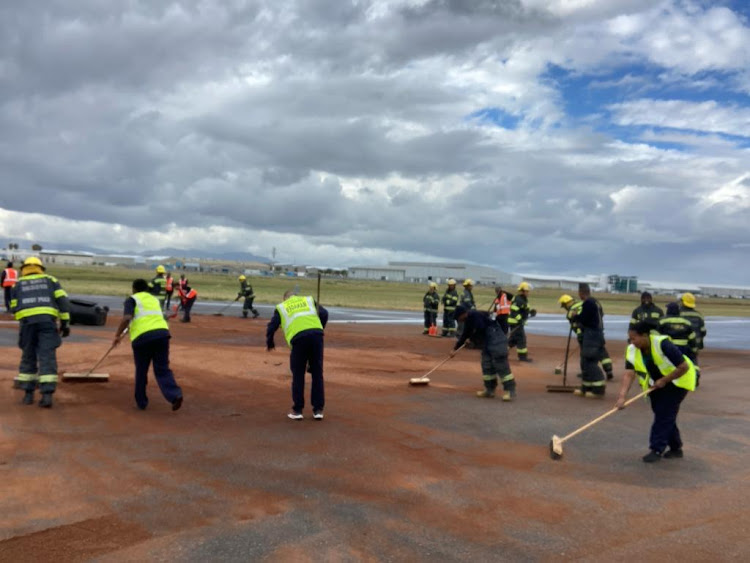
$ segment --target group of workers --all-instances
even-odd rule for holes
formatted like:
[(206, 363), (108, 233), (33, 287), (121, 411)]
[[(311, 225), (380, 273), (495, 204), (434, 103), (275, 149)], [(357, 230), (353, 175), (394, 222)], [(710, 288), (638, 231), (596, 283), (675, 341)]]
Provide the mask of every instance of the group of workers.
[[(695, 295), (685, 292), (678, 302), (668, 304), (665, 313), (655, 305), (649, 292), (641, 293), (641, 303), (631, 314), (624, 376), (615, 406), (624, 408), (626, 395), (636, 376), (644, 392), (648, 392), (654, 416), (646, 462), (683, 457), (681, 436), (676, 421), (682, 400), (699, 384), (698, 354), (706, 335), (705, 320), (695, 308)], [(496, 296), (488, 310), (477, 310), (471, 278), (463, 281), (464, 292), (459, 298), (453, 278), (442, 297), (437, 296), (437, 284), (431, 282), (424, 298), (426, 331), (435, 326), (440, 302), (444, 308), (442, 335), (457, 337), (451, 357), (470, 342), (481, 351), (482, 389), (476, 393), (479, 398), (494, 398), (498, 384), (502, 385), (504, 402), (516, 398), (516, 382), (508, 361), (509, 349), (516, 346), (519, 360), (529, 362), (524, 325), (537, 312), (528, 305), (529, 283), (520, 283), (515, 296), (496, 286)], [(37, 387), (42, 394), (39, 406), (50, 409), (57, 382), (56, 349), (70, 333), (70, 303), (57, 278), (47, 274), (40, 258), (32, 256), (22, 262), (20, 278), (10, 262), (2, 274), (2, 285), (6, 290), (7, 307), (19, 322), (19, 346), (22, 351), (16, 385), (24, 391), (23, 404), (33, 404)], [(171, 337), (165, 315), (175, 285), (170, 273), (161, 265), (150, 282), (137, 278), (132, 284), (132, 295), (125, 301), (123, 317), (116, 331), (112, 346), (116, 346), (129, 331), (135, 364), (135, 401), (140, 410), (147, 408), (146, 381), (151, 363), (159, 389), (175, 411), (181, 407), (184, 397), (169, 366), (169, 341)], [(266, 331), (266, 350), (274, 351), (274, 334), (280, 327), (291, 350), (292, 404), (288, 417), (293, 420), (303, 420), (305, 373), (310, 371), (312, 380), (311, 401), (314, 420), (322, 420), (325, 403), (323, 372), (323, 341), (328, 312), (310, 296), (300, 296), (289, 290), (275, 309)], [(602, 304), (592, 297), (589, 284), (581, 283), (578, 291), (579, 301), (566, 294), (559, 298), (580, 349), (581, 384), (574, 394), (589, 398), (604, 398), (607, 380), (613, 380), (612, 363), (605, 346)], [(184, 313), (183, 322), (190, 322), (190, 310), (197, 294), (183, 274), (177, 285)], [(254, 292), (243, 274), (236, 300), (244, 297), (242, 316), (260, 316), (253, 306)]]

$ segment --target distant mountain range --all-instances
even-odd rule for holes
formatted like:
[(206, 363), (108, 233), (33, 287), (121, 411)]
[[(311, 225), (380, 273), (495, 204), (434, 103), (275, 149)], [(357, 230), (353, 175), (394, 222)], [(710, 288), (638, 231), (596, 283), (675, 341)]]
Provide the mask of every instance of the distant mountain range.
[[(116, 251), (103, 249), (80, 244), (70, 244), (66, 245), (45, 241), (40, 241), (35, 243), (40, 245), (43, 250), (86, 252), (101, 255), (111, 254), (141, 256), (166, 256), (189, 259), (206, 259), (251, 262), (271, 263), (269, 258), (246, 252), (224, 252), (194, 249), (179, 249), (170, 247), (157, 249)], [(23, 253), (30, 252), (31, 243), (21, 240), (19, 252)]]

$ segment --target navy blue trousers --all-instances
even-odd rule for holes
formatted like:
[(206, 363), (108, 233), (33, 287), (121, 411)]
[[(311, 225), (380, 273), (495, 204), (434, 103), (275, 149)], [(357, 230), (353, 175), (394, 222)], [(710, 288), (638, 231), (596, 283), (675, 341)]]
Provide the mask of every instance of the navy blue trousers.
[(148, 369), (151, 363), (153, 364), (155, 378), (164, 398), (171, 404), (182, 395), (181, 388), (177, 385), (173, 373), (169, 367), (169, 337), (164, 337), (138, 344), (132, 344), (135, 364), (135, 401), (139, 408), (144, 409), (148, 406), (148, 399), (146, 393)]
[(311, 389), (311, 403), (314, 411), (322, 411), (325, 405), (323, 370), (324, 334), (318, 331), (305, 331), (293, 338), (290, 359), (290, 367), (292, 374), (292, 396), (293, 404), (292, 409), (296, 412), (302, 412), (305, 405), (304, 393), (305, 387), (305, 375), (308, 364), (310, 367), (312, 384)]
[(682, 441), (676, 422), (681, 403), (689, 392), (670, 383), (666, 387), (652, 391), (649, 396), (654, 418), (650, 433), (650, 449), (662, 453), (669, 445), (669, 449), (682, 449)]

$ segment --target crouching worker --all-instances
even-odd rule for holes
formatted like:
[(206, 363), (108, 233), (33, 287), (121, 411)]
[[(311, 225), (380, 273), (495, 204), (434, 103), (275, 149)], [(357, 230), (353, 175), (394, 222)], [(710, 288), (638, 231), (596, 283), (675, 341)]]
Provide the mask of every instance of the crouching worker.
[(132, 285), (133, 295), (125, 301), (122, 321), (116, 331), (113, 346), (118, 345), (126, 329), (129, 329), (135, 365), (135, 400), (139, 409), (144, 410), (149, 405), (146, 390), (149, 366), (153, 362), (154, 375), (164, 398), (172, 405), (172, 410), (176, 411), (181, 407), (183, 400), (182, 390), (177, 384), (169, 365), (169, 341), (171, 337), (159, 300), (150, 293), (148, 283), (143, 279), (135, 279)]
[(680, 406), (689, 391), (694, 391), (696, 384), (696, 372), (693, 362), (670, 341), (668, 336), (652, 333), (653, 325), (650, 321), (640, 321), (631, 327), (628, 334), (631, 343), (626, 350), (626, 372), (621, 385), (616, 407), (622, 409), (629, 389), (636, 375), (644, 392), (652, 386), (654, 390), (648, 395), (654, 416), (650, 434), (650, 452), (643, 457), (643, 461), (649, 463), (658, 461), (662, 458), (683, 458), (681, 435), (676, 423)]
[[(18, 344), (22, 351), (17, 379), (18, 387), (26, 391), (22, 403), (30, 406), (34, 401), (34, 392), (38, 384), (42, 395), (39, 406), (45, 408), (52, 408), (52, 396), (55, 391), (58, 378), (57, 371), (56, 349), (61, 345), (61, 338), (69, 335), (70, 307), (67, 295), (56, 278), (46, 274), (43, 264), (38, 257), (32, 256), (24, 260), (21, 270), (21, 276), (11, 290), (10, 301), (10, 308), (19, 324), (19, 337)], [(60, 318), (60, 326), (58, 331), (57, 322)]]
[(503, 328), (484, 311), (469, 310), (463, 305), (458, 305), (455, 311), (456, 320), (464, 324), (464, 330), (451, 353), (452, 358), (467, 340), (471, 340), (476, 348), (481, 348), (481, 365), (485, 389), (476, 393), (479, 398), (493, 398), (498, 384), (498, 377), (502, 383), (504, 393), (502, 397), (502, 401), (511, 401), (516, 395), (516, 383), (508, 362), (508, 340)]
[(267, 326), (266, 345), (269, 352), (275, 349), (274, 334), (281, 325), (286, 340), (291, 350), (290, 357), (290, 367), (292, 374), (292, 409), (287, 416), (293, 420), (303, 420), (305, 380), (306, 367), (309, 363), (312, 383), (311, 388), (311, 401), (314, 420), (323, 420), (325, 403), (323, 371), (324, 332), (328, 317), (328, 313), (326, 309), (316, 304), (312, 296), (297, 296), (292, 289), (284, 293), (284, 300), (275, 308), (273, 316)]

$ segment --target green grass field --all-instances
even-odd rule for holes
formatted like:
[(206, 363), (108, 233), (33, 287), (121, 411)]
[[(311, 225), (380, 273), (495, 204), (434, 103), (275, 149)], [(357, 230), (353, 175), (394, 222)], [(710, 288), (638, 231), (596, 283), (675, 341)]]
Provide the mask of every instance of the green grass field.
[[(321, 304), (331, 306), (418, 311), (422, 310), (422, 297), (426, 289), (426, 285), (407, 283), (351, 280), (323, 277), (321, 284)], [(98, 266), (74, 267), (59, 267), (52, 265), (47, 272), (58, 277), (69, 294), (81, 294), (127, 296), (133, 279), (140, 277), (149, 280), (154, 276), (153, 270), (144, 270)], [(278, 303), (287, 289), (299, 285), (301, 293), (316, 295), (317, 278), (267, 277), (247, 277), (253, 286), (258, 303)], [(187, 272), (186, 275), (198, 293), (200, 299), (229, 301), (236, 297), (239, 286), (236, 275)], [(750, 317), (750, 300), (698, 297), (697, 308), (705, 315)], [(639, 303), (639, 296), (635, 294), (603, 294), (596, 294), (607, 314), (630, 314)], [(556, 289), (539, 289), (531, 292), (530, 305), (541, 313), (561, 313), (557, 300), (564, 291)], [(492, 287), (478, 287), (473, 291), (478, 308), (488, 308), (494, 296)], [(656, 295), (655, 302), (662, 308), (675, 297)], [(439, 288), (441, 296), (445, 289), (444, 285)], [(516, 288), (509, 288), (513, 293)]]

